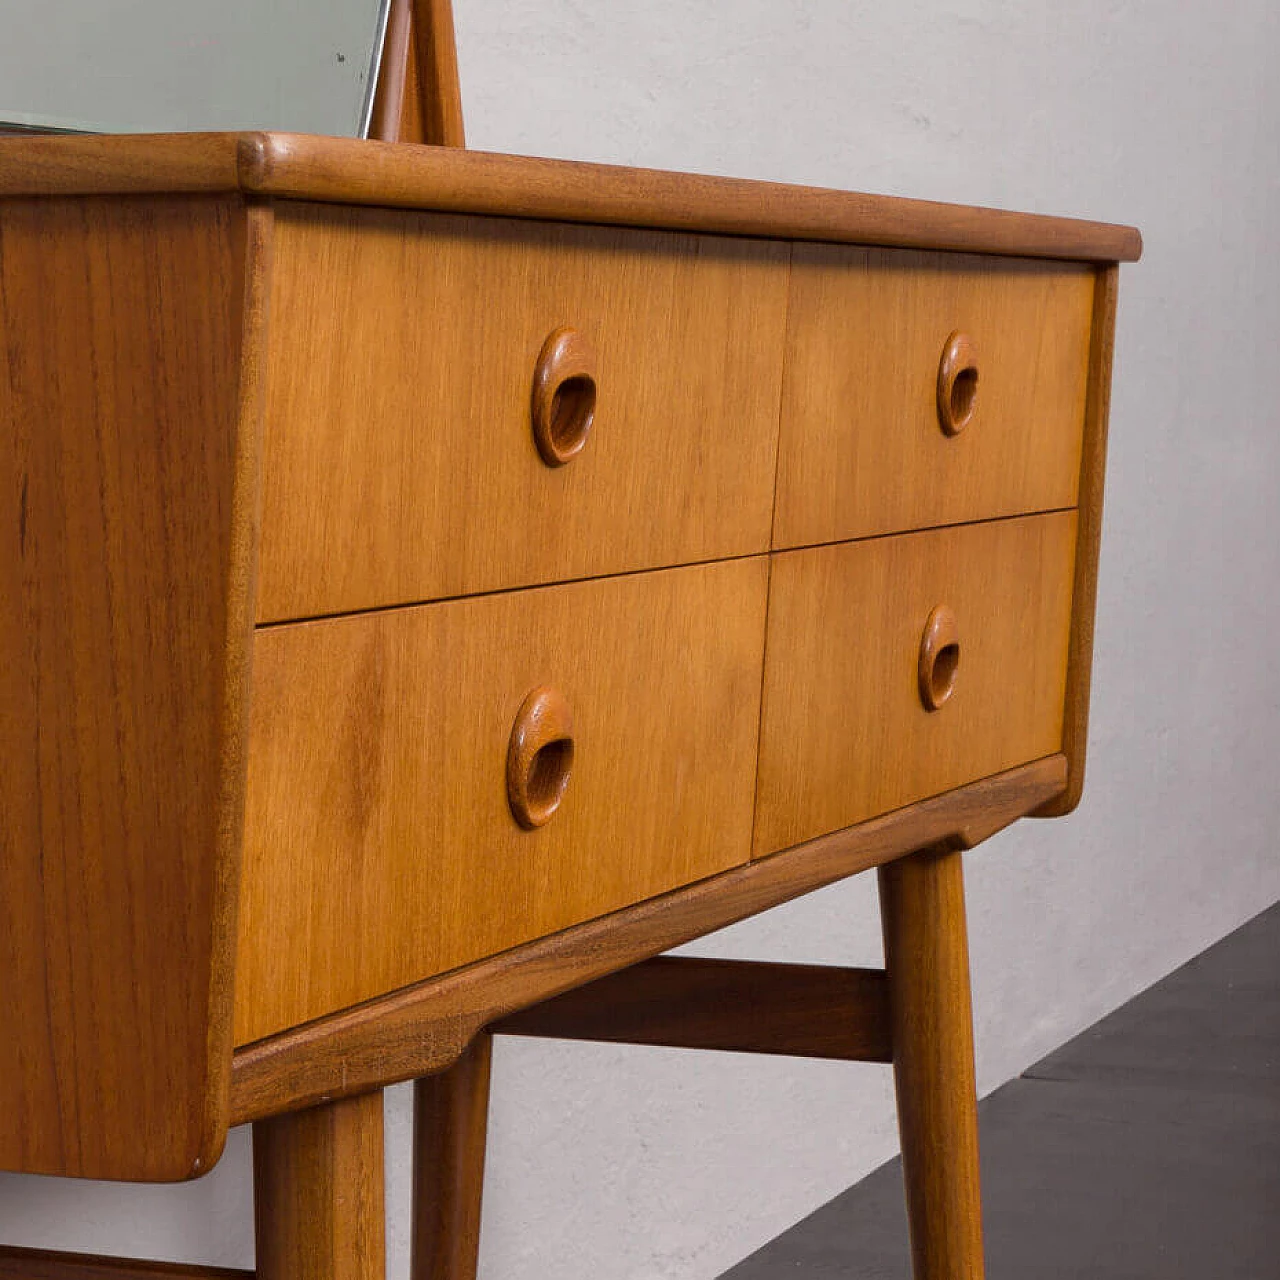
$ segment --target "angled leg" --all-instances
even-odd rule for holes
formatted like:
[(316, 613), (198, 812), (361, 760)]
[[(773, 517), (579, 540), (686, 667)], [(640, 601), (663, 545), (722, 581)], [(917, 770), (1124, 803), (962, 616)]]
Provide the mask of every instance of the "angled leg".
[(258, 1280), (385, 1280), (385, 1233), (383, 1103), (381, 1090), (254, 1123), (255, 1226)]
[(415, 1085), (413, 1191), (412, 1280), (474, 1280), (477, 1266), (488, 1110), (492, 1036), (482, 1031), (451, 1069), (418, 1080)]
[(984, 1275), (971, 1003), (961, 853), (947, 850), (926, 850), (882, 867), (879, 872), (897, 1099), (915, 1280), (981, 1280)]

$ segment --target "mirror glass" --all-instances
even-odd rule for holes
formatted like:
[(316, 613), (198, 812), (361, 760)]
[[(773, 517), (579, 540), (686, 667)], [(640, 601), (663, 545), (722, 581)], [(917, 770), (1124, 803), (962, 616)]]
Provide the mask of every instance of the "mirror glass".
[(44, 0), (0, 0), (0, 125), (110, 132), (276, 129), (349, 136), (365, 136), (388, 0)]

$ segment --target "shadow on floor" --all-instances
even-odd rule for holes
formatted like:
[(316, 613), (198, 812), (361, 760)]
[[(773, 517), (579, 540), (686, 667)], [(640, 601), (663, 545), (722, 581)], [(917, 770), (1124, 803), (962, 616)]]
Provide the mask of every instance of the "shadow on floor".
[[(1002, 1087), (979, 1105), (987, 1280), (1280, 1280), (1280, 908), (1279, 903)], [(726, 1273), (725, 1280), (910, 1280), (910, 1267), (900, 1163), (894, 1159)]]

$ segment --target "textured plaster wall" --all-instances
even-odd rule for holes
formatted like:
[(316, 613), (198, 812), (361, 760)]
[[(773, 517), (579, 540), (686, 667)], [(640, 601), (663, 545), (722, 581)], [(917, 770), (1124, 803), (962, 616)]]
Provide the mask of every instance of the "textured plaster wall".
[[(1274, 239), (1280, 227), (1280, 13), (1269, 0), (1200, 4), (1083, 0), (1073, 5), (986, 0), (699, 4), (669, 0), (456, 0), (468, 136), (475, 147), (743, 175), (1135, 222), (1144, 230), (1147, 257), (1122, 276), (1088, 789), (1079, 813), (1061, 823), (1023, 823), (968, 859), (980, 1085), (985, 1092), (1280, 896), (1274, 773), (1279, 754), (1280, 400), (1276, 393), (1280, 282)], [(892, 1154), (896, 1141), (887, 1072), (879, 1068), (505, 1042), (497, 1056), (481, 1273), (491, 1280), (620, 1280), (713, 1276)], [(159, 1191), (0, 1178), (0, 1239), (249, 1265), (252, 1255), (247, 1136), (235, 1133), (225, 1161), (201, 1184)], [(854, 963), (880, 960), (873, 879), (862, 877), (700, 944), (701, 953)], [(403, 1089), (389, 1094), (392, 1276), (406, 1274), (407, 1099)]]

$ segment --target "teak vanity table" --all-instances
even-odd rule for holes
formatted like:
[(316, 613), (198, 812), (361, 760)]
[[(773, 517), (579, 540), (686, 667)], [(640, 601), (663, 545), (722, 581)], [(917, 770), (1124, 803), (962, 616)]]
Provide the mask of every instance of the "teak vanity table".
[[(960, 853), (1023, 815), (1068, 813), (1082, 787), (1117, 266), (1141, 251), (1137, 232), (1121, 227), (762, 184), (465, 152), (447, 6), (396, 2), (375, 112), (376, 132), (455, 148), (263, 133), (7, 139), (0, 143), (0, 744), (0, 1012), (0, 1169), (154, 1182), (199, 1176), (217, 1160), (229, 1125), (253, 1121), (258, 1274), (264, 1280), (374, 1280), (383, 1272), (382, 1086), (416, 1078), (414, 1276), (453, 1280), (474, 1274), (492, 1031), (893, 1062), (917, 1278), (981, 1276), (974, 1081)], [(887, 973), (652, 957), (730, 922), (872, 866), (880, 869)], [(140, 1266), (0, 1248), (0, 1277), (130, 1277)], [(226, 1274), (160, 1265), (145, 1275)]]

